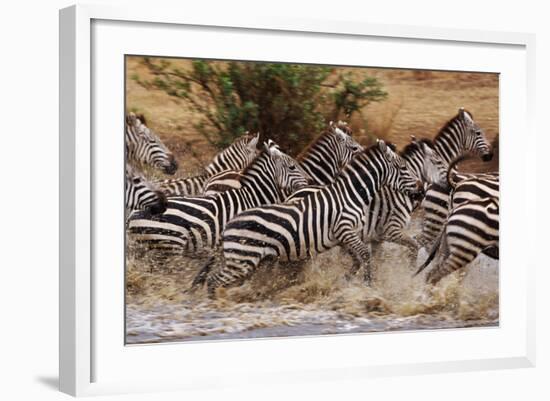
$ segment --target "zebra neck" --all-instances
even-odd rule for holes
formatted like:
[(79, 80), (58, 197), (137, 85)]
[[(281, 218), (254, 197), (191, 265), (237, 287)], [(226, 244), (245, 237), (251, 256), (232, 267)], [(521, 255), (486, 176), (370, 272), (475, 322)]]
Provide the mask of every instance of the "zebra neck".
[(449, 164), (455, 159), (465, 154), (466, 152), (463, 142), (464, 128), (458, 119), (455, 119), (442, 129), (433, 141), (435, 150), (442, 160)]
[(408, 169), (419, 179), (424, 180), (423, 155), (414, 153), (413, 154), (405, 156), (404, 157), (405, 162)]
[(245, 152), (242, 148), (242, 146), (231, 145), (225, 149), (221, 152), (216, 155), (212, 162), (208, 164), (205, 170), (208, 177), (227, 171), (232, 170), (240, 170), (244, 168), (244, 162), (240, 160)]
[(332, 157), (327, 159), (320, 159), (316, 157), (315, 158), (311, 157), (303, 160), (299, 164), (314, 181), (314, 185), (325, 185), (331, 183), (337, 174), (339, 170), (334, 161)]
[(340, 170), (338, 155), (334, 154), (335, 145), (331, 143), (331, 136), (327, 134), (323, 135), (304, 153), (298, 157), (300, 165), (310, 176), (314, 180), (316, 185), (325, 185), (331, 183)]
[(345, 204), (351, 203), (360, 208), (371, 202), (374, 195), (380, 190), (382, 179), (381, 172), (379, 172), (371, 161), (364, 157), (356, 157), (337, 178), (333, 185), (339, 193), (343, 195)]
[(262, 154), (243, 172), (243, 176), (241, 180), (242, 188), (236, 190), (247, 199), (251, 200), (250, 206), (268, 204), (280, 201), (282, 197), (279, 188), (275, 181), (275, 171), (273, 163), (268, 155)]

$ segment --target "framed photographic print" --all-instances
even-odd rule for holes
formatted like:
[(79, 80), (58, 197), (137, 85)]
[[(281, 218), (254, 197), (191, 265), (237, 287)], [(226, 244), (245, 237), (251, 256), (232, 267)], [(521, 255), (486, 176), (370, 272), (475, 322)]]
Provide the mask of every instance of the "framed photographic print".
[(534, 366), (533, 247), (522, 233), (532, 230), (534, 212), (524, 188), (532, 184), (532, 133), (534, 39), (532, 35), (288, 19), (228, 20), (148, 9), (117, 9), (101, 6), (73, 6), (60, 12), (60, 200), (60, 388), (73, 395), (203, 388), (245, 384), (315, 380)]

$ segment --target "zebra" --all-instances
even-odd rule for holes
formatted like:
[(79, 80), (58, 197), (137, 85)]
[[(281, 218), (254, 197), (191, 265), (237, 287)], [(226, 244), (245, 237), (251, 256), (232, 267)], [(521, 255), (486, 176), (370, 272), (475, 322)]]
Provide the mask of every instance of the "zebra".
[(154, 215), (163, 213), (166, 209), (166, 205), (167, 201), (166, 197), (162, 192), (158, 190), (131, 166), (126, 163), (125, 172), (125, 204), (127, 216), (133, 210), (142, 210), (147, 215)]
[(498, 255), (499, 239), (499, 199), (494, 196), (480, 199), (464, 201), (454, 208), (450, 213), (444, 228), (437, 240), (427, 260), (420, 266), (415, 275), (419, 274), (423, 269), (427, 267), (439, 250), (439, 258), (435, 267), (430, 270), (426, 276), (426, 283), (434, 285), (449, 274), (464, 267), (474, 260), (482, 251), (492, 250), (493, 254)]
[(233, 141), (231, 145), (216, 155), (212, 161), (205, 169), (204, 173), (193, 177), (165, 180), (158, 182), (160, 189), (168, 196), (200, 195), (204, 193), (205, 187), (212, 179), (227, 171), (239, 171), (245, 168), (254, 160), (258, 153), (257, 146), (260, 134), (252, 135), (247, 132), (245, 134)]
[[(499, 198), (499, 172), (479, 173), (457, 173), (455, 170), (457, 164), (466, 158), (466, 156), (462, 156), (455, 159), (449, 167), (447, 174), (447, 179), (445, 183), (435, 185), (432, 192), (428, 191), (426, 198), (423, 202), (423, 206), (425, 209), (425, 217), (422, 228), (423, 230), (418, 239), (420, 247), (427, 247), (434, 244), (434, 243), (441, 233), (450, 211), (456, 206), (462, 203), (472, 200), (477, 200), (490, 197)], [(495, 259), (495, 252), (492, 248), (482, 252)]]
[[(365, 259), (365, 246), (360, 237), (360, 227), (365, 204), (371, 201), (373, 195), (384, 184), (390, 185), (394, 188), (412, 194), (421, 191), (421, 184), (408, 170), (403, 159), (396, 154), (383, 141), (379, 142), (355, 156), (341, 172), (332, 183), (315, 191), (296, 202), (252, 208), (242, 213), (229, 222), (223, 232), (223, 258), (221, 266), (211, 274), (212, 258), (194, 278), (191, 289), (194, 290), (206, 282), (210, 296), (214, 296), (216, 288), (222, 286), (227, 287), (243, 281), (255, 271), (263, 260), (272, 257), (278, 258), (282, 262), (299, 262), (341, 244), (354, 257), (354, 269), (358, 269)], [(365, 272), (365, 281), (370, 285), (370, 272), (367, 268)]]
[[(466, 202), (480, 200), (486, 198), (492, 198), (499, 199), (499, 172), (460, 174), (454, 173), (454, 166), (467, 157), (461, 157), (453, 162), (447, 174), (447, 182), (451, 191), (449, 203), (449, 210), (453, 210), (457, 206)], [(483, 250), (482, 252), (493, 259), (499, 259), (498, 247), (491, 247)]]
[(454, 173), (454, 167), (466, 157), (461, 157), (454, 161), (451, 165), (446, 177), (448, 186), (451, 190), (449, 204), (449, 210), (453, 209), (457, 206), (468, 201), (477, 200), (484, 198), (499, 198), (499, 172), (460, 174)]
[(167, 148), (156, 134), (147, 126), (143, 115), (137, 116), (135, 113), (131, 112), (126, 115), (125, 124), (125, 145), (126, 161), (139, 165), (147, 165), (159, 170), (169, 175), (174, 175), (178, 168), (178, 164), (173, 154)]
[[(435, 151), (447, 165), (463, 155), (479, 155), (484, 162), (492, 159), (493, 153), (491, 147), (479, 125), (475, 122), (471, 113), (460, 107), (457, 115), (448, 122), (440, 131), (433, 141)], [(416, 238), (420, 247), (428, 247), (438, 236), (445, 223), (448, 213), (449, 197), (451, 189), (446, 183), (435, 183), (430, 185), (421, 204), (421, 208), (424, 212), (422, 231)]]
[[(297, 159), (301, 166), (308, 174), (312, 179), (312, 185), (325, 185), (331, 183), (334, 178), (338, 173), (351, 159), (355, 154), (362, 151), (363, 147), (353, 139), (351, 129), (347, 123), (340, 121), (335, 123), (331, 121), (326, 129), (301, 152)], [(240, 187), (240, 178), (243, 176), (237, 171), (227, 171), (211, 178), (205, 185), (204, 194), (210, 194)]]
[[(418, 205), (420, 200), (417, 196), (412, 197), (385, 185), (375, 194), (370, 202), (364, 206), (362, 225), (362, 241), (368, 246), (369, 254), (365, 261), (365, 266), (370, 269), (370, 257), (372, 245), (377, 245), (382, 241), (393, 242), (404, 246), (408, 249), (411, 260), (415, 259), (419, 247), (415, 240), (403, 231), (410, 222), (412, 213)], [(407, 167), (415, 177), (425, 184), (444, 181), (446, 177), (447, 166), (435, 152), (433, 148), (433, 143), (428, 139), (419, 139), (411, 135), (411, 141), (400, 153)], [(319, 187), (306, 187), (285, 200), (291, 202), (319, 189)]]
[(242, 188), (228, 191), (205, 197), (169, 197), (166, 212), (159, 216), (149, 218), (141, 213), (134, 213), (130, 218), (128, 231), (137, 244), (145, 244), (152, 248), (162, 249), (167, 253), (173, 253), (190, 255), (200, 253), (216, 247), (221, 237), (221, 232), (229, 220), (241, 212), (252, 207), (280, 202), (284, 199), (285, 193), (297, 190), (308, 184), (307, 175), (294, 159), (282, 152), (274, 142), (270, 140), (264, 144), (264, 149), (243, 172)]
[(450, 258), (448, 263), (439, 262), (438, 267), (432, 270), (426, 278), (428, 282), (433, 284), (452, 271), (457, 270), (474, 260), (481, 252), (494, 259), (499, 259), (498, 234), (499, 180), (499, 172), (462, 175), (455, 173), (455, 166), (467, 157), (463, 155), (452, 162), (446, 176), (447, 185), (451, 189), (448, 218), (443, 229), (436, 240), (426, 261), (420, 266), (415, 275), (419, 273), (429, 265), (439, 250), (443, 258)]
[[(412, 214), (420, 203), (422, 197), (408, 195), (387, 185), (381, 188), (374, 196), (371, 202), (365, 206), (365, 211), (363, 215), (362, 234), (362, 239), (370, 249), (373, 245), (378, 246), (382, 241), (392, 242), (407, 248), (411, 264), (415, 262), (419, 247), (417, 241), (405, 232), (405, 228), (410, 224)], [(425, 139), (418, 140), (413, 136), (411, 141), (400, 154), (409, 170), (425, 185), (443, 182), (446, 176), (447, 166), (435, 151), (431, 140)], [(365, 263), (371, 262), (369, 257)]]

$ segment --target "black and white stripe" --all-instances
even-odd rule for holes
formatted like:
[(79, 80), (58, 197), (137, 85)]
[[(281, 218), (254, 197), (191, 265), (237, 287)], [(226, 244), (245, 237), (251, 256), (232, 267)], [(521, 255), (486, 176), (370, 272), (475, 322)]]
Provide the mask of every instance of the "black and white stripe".
[(167, 201), (165, 195), (160, 191), (151, 183), (148, 181), (132, 167), (126, 163), (125, 174), (125, 204), (127, 215), (134, 210), (140, 210), (149, 215), (162, 214), (166, 209)]
[[(366, 207), (363, 224), (362, 239), (368, 246), (377, 245), (384, 241), (392, 242), (404, 246), (408, 249), (411, 262), (416, 260), (419, 246), (415, 239), (405, 232), (406, 227), (410, 224), (412, 214), (419, 204), (421, 198), (409, 196), (388, 186), (384, 186), (375, 195), (370, 203)], [(442, 182), (446, 178), (447, 164), (436, 154), (431, 141), (425, 139), (417, 140), (413, 137), (412, 141), (400, 154), (411, 173), (425, 185)]]
[[(470, 113), (461, 108), (456, 116), (444, 126), (433, 141), (436, 153), (449, 165), (455, 160), (466, 155), (474, 155), (479, 156), (485, 161), (490, 161), (493, 155), (491, 147), (483, 132)], [(429, 187), (421, 206), (424, 212), (422, 232), (416, 239), (421, 247), (429, 247), (438, 236), (445, 223), (448, 213), (450, 188), (446, 183), (442, 184), (435, 183)]]
[(274, 142), (268, 141), (263, 152), (243, 171), (242, 188), (204, 197), (169, 197), (166, 213), (151, 219), (137, 212), (130, 218), (128, 231), (132, 240), (150, 247), (181, 254), (192, 254), (215, 247), (219, 241), (226, 222), (239, 213), (252, 207), (280, 202), (284, 199), (285, 193), (292, 192), (308, 184), (307, 176), (295, 160), (282, 152)]
[(142, 115), (138, 116), (131, 112), (126, 116), (125, 127), (125, 141), (126, 161), (135, 165), (149, 166), (159, 170), (166, 174), (173, 175), (179, 167), (173, 154), (167, 148), (156, 134), (151, 129), (146, 126), (145, 119)]
[(470, 263), (482, 252), (488, 253), (494, 257), (498, 257), (499, 239), (499, 199), (494, 197), (473, 200), (468, 200), (456, 206), (450, 213), (444, 228), (425, 263), (418, 269), (417, 274), (430, 264), (436, 254), (440, 254), (434, 267), (426, 274), (426, 282), (433, 285), (449, 274), (466, 266)]
[(211, 180), (215, 179), (225, 172), (229, 172), (233, 173), (244, 169), (254, 160), (258, 153), (257, 146), (259, 134), (253, 135), (248, 133), (236, 139), (231, 145), (215, 156), (211, 163), (209, 163), (202, 174), (193, 177), (165, 180), (158, 183), (161, 190), (168, 196), (201, 195), (205, 192), (205, 189)]
[[(308, 174), (311, 178), (314, 185), (322, 185), (329, 184), (343, 167), (350, 161), (353, 155), (362, 151), (363, 147), (353, 139), (351, 128), (343, 120), (336, 123), (330, 122), (328, 127), (314, 140), (306, 148), (297, 158), (301, 166)], [(210, 178), (205, 185), (205, 194), (210, 194), (240, 187), (239, 181), (241, 177), (238, 171), (229, 171)]]
[[(419, 247), (416, 241), (404, 231), (410, 222), (412, 213), (419, 204), (419, 197), (411, 197), (388, 186), (383, 186), (373, 197), (371, 201), (367, 204), (363, 215), (362, 238), (369, 250), (369, 256), (372, 245), (377, 245), (383, 241), (393, 242), (408, 248), (411, 260), (415, 260)], [(435, 182), (441, 182), (446, 179), (447, 166), (435, 152), (431, 141), (426, 139), (418, 140), (412, 136), (412, 141), (400, 154), (411, 173), (425, 185)], [(307, 187), (288, 197), (287, 202), (293, 202), (297, 199), (305, 196), (309, 193), (317, 191), (320, 187)], [(365, 266), (370, 267), (370, 255), (365, 261)]]
[[(233, 285), (240, 282), (253, 273), (264, 259), (271, 257), (277, 258), (282, 262), (294, 262), (308, 259), (313, 255), (323, 252), (337, 245), (342, 245), (351, 253), (355, 260), (354, 269), (364, 262), (365, 255), (365, 246), (360, 237), (361, 223), (365, 205), (370, 202), (375, 192), (383, 185), (390, 185), (394, 188), (409, 193), (417, 193), (420, 189), (420, 183), (409, 172), (403, 160), (381, 140), (378, 144), (356, 155), (337, 177), (332, 184), (322, 187), (299, 200), (289, 203), (254, 208), (240, 214), (228, 223), (223, 233), (223, 264), (209, 275), (212, 264), (206, 265), (199, 273), (193, 283), (194, 288), (206, 281), (208, 285), (208, 291), (212, 295), (217, 287)], [(365, 270), (365, 280), (370, 281), (370, 272)]]

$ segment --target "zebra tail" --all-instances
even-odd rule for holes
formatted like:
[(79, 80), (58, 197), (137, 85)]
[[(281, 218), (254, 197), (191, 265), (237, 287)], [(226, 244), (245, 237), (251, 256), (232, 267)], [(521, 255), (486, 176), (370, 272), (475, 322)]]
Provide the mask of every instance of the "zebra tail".
[(432, 262), (440, 247), (442, 240), (444, 232), (444, 229), (443, 231), (437, 238), (433, 246), (427, 259), (426, 260), (418, 269), (414, 274), (413, 277), (415, 277), (425, 269)]

